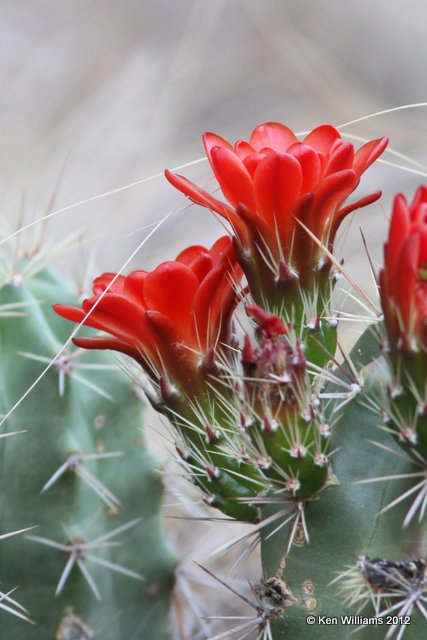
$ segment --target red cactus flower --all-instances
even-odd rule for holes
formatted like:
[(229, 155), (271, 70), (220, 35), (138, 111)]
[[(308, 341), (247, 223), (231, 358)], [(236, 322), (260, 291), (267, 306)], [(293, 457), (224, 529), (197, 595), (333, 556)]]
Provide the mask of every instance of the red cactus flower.
[(384, 248), (384, 266), (380, 275), (380, 288), (382, 305), (391, 351), (402, 350), (427, 350), (427, 187), (420, 185), (410, 205), (402, 194), (398, 194), (394, 201), (388, 240)]
[(203, 138), (207, 156), (227, 203), (219, 200), (181, 176), (166, 171), (166, 177), (172, 184), (196, 203), (216, 212), (230, 222), (236, 235), (236, 250), (239, 262), (245, 272), (255, 302), (271, 309), (283, 307), (283, 296), (291, 297), (295, 305), (301, 290), (325, 289), (331, 265), (322, 261), (323, 252), (296, 220), (304, 224), (323, 244), (332, 249), (338, 226), (349, 213), (378, 199), (381, 194), (380, 190), (343, 207), (345, 201), (358, 185), (362, 174), (384, 150), (387, 144), (386, 138), (368, 142), (355, 153), (352, 143), (344, 141), (338, 131), (328, 124), (314, 129), (301, 143), (290, 129), (279, 123), (260, 124), (252, 133), (249, 142), (241, 140), (233, 146), (218, 135), (206, 133)]
[(129, 355), (139, 362), (154, 381), (162, 385), (169, 381), (183, 391), (194, 395), (205, 361), (207, 368), (212, 359), (212, 350), (229, 341), (231, 315), (238, 301), (235, 287), (242, 275), (236, 261), (231, 239), (226, 236), (219, 239), (209, 250), (201, 246), (191, 246), (179, 254), (175, 261), (162, 263), (152, 272), (136, 271), (126, 276), (119, 276), (113, 283), (114, 273), (105, 273), (93, 282), (93, 297), (83, 300), (82, 309), (56, 304), (53, 309), (61, 316), (105, 332), (109, 337), (74, 338), (74, 342), (77, 346), (89, 349), (112, 349)]

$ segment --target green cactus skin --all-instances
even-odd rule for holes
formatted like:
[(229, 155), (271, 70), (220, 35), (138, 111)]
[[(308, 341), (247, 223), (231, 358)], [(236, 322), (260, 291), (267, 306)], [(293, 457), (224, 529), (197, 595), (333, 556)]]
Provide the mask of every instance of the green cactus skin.
[(385, 353), (388, 358), (390, 370), (394, 370), (392, 381), (387, 390), (388, 401), (386, 411), (388, 415), (388, 425), (394, 432), (397, 443), (416, 461), (420, 456), (427, 462), (427, 408), (425, 386), (425, 382), (427, 375), (427, 364), (424, 351), (419, 348), (410, 349), (403, 347), (392, 356), (385, 348)]
[[(381, 515), (377, 513), (418, 481), (411, 478), (361, 484), (356, 483), (362, 479), (412, 473), (416, 470), (411, 460), (402, 454), (390, 433), (380, 428), (382, 421), (380, 414), (374, 411), (368, 399), (380, 397), (380, 389), (388, 384), (388, 373), (382, 360), (373, 361), (379, 356), (378, 337), (372, 329), (368, 329), (353, 349), (351, 357), (365, 381), (364, 390), (357, 398), (343, 408), (335, 428), (332, 448), (340, 447), (333, 459), (333, 468), (339, 483), (326, 489), (318, 500), (308, 505), (306, 516), (310, 540), (309, 544), (294, 545), (286, 556), (287, 541), (282, 533), (268, 538), (269, 530), (264, 531), (261, 545), (264, 574), (268, 577), (278, 575), (284, 580), (297, 602), (285, 610), (284, 614), (271, 621), (274, 640), (302, 639), (307, 640), (343, 640), (355, 637), (370, 640), (384, 639), (390, 626), (366, 626), (353, 635), (356, 626), (307, 624), (308, 615), (329, 617), (358, 614), (358, 605), (352, 607), (346, 600), (342, 589), (344, 582), (331, 583), (338, 575), (356, 564), (356, 557), (366, 556), (394, 561), (426, 557), (425, 542), (426, 524), (412, 521), (408, 528), (402, 528), (402, 522), (411, 502), (404, 501)], [(416, 609), (403, 636), (405, 640), (420, 640), (426, 636), (426, 621)], [(374, 616), (374, 611), (369, 602), (359, 615)], [(398, 455), (372, 444), (372, 440), (395, 451)], [(349, 595), (348, 586), (344, 594)], [(399, 627), (393, 637), (399, 633)]]
[[(83, 561), (90, 571), (103, 600), (98, 601), (78, 567), (74, 566), (59, 597), (54, 592), (70, 555), (23, 535), (4, 540), (0, 546), (1, 588), (7, 590), (18, 585), (17, 598), (29, 611), (35, 627), (0, 610), (0, 637), (5, 640), (86, 640), (99, 635), (104, 640), (135, 640), (146, 638), (146, 629), (155, 640), (169, 640), (168, 616), (175, 561), (165, 539), (160, 511), (163, 491), (158, 463), (147, 449), (142, 432), (142, 405), (129, 378), (119, 370), (75, 370), (79, 374), (100, 387), (112, 397), (112, 402), (80, 383), (72, 374), (66, 376), (63, 397), (58, 394), (58, 370), (54, 364), (36, 388), (13, 413), (6, 423), (9, 431), (25, 429), (26, 433), (0, 441), (0, 520), (2, 532), (37, 525), (31, 534), (65, 544), (71, 539), (93, 540), (135, 520), (136, 524), (109, 540), (122, 545), (92, 550), (93, 555), (143, 575), (144, 582), (88, 561)], [(1, 364), (0, 410), (7, 412), (38, 376), (45, 365), (17, 354), (24, 351), (51, 358), (67, 338), (68, 327), (51, 310), (51, 303), (71, 298), (70, 288), (53, 272), (45, 270), (20, 286), (4, 285), (0, 290), (0, 303), (29, 302), (26, 318), (0, 318)], [(84, 461), (82, 465), (120, 501), (120, 505), (107, 505), (74, 471), (65, 472), (45, 493), (40, 490), (71, 454), (92, 454), (122, 451), (122, 456)], [(116, 363), (110, 355), (84, 352), (77, 362), (104, 366)]]

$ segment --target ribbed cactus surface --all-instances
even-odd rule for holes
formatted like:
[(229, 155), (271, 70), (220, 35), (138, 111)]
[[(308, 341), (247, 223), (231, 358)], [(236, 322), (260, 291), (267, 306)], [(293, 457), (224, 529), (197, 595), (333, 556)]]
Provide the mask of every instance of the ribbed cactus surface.
[[(133, 382), (109, 355), (79, 352), (72, 344), (47, 371), (37, 387), (13, 412), (7, 422), (7, 431), (26, 431), (0, 441), (0, 520), (2, 533), (35, 525), (32, 531), (3, 540), (0, 547), (0, 578), (2, 591), (20, 587), (12, 596), (28, 610), (33, 625), (0, 610), (1, 638), (27, 640), (80, 640), (99, 637), (111, 640), (144, 639), (149, 628), (152, 638), (169, 639), (168, 611), (173, 578), (174, 559), (166, 543), (162, 527), (161, 508), (163, 490), (158, 461), (148, 452), (143, 430), (143, 406)], [(72, 300), (69, 286), (49, 269), (19, 284), (4, 284), (0, 290), (0, 304), (22, 304), (23, 317), (0, 317), (1, 369), (0, 402), (3, 414), (7, 412), (34, 382), (67, 338), (67, 329), (50, 307), (58, 299)]]

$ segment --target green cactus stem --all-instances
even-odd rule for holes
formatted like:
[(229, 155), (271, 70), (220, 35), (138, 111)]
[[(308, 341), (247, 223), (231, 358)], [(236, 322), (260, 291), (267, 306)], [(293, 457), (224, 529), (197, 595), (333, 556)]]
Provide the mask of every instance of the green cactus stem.
[[(35, 392), (28, 395), (7, 420), (8, 431), (26, 430), (25, 434), (0, 440), (0, 519), (2, 532), (37, 525), (29, 534), (3, 540), (0, 549), (1, 582), (5, 589), (19, 586), (19, 602), (29, 611), (35, 627), (0, 610), (0, 634), (2, 638), (18, 638), (22, 640), (85, 640), (100, 636), (106, 640), (135, 640), (145, 638), (147, 627), (155, 640), (169, 640), (168, 617), (175, 559), (168, 547), (162, 527), (161, 510), (163, 490), (158, 462), (148, 451), (143, 432), (142, 405), (132, 381), (120, 370), (111, 355), (83, 352), (71, 348), (62, 354), (44, 375)], [(40, 273), (18, 286), (7, 284), (0, 289), (0, 304), (22, 304), (26, 315), (22, 317), (0, 317), (2, 382), (0, 393), (1, 412), (6, 413), (19, 400), (67, 338), (67, 327), (51, 310), (51, 304), (59, 299), (72, 299), (69, 286), (51, 270)]]

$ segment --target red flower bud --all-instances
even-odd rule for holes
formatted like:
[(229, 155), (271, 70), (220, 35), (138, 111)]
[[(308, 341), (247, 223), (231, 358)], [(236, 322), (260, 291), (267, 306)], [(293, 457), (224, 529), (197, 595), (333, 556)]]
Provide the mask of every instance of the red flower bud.
[(55, 304), (54, 309), (61, 316), (105, 332), (109, 337), (75, 338), (74, 342), (77, 346), (89, 349), (112, 349), (131, 356), (140, 363), (151, 378), (158, 384), (166, 385), (165, 380), (191, 396), (197, 393), (197, 383), (214, 365), (206, 366), (212, 359), (213, 351), (229, 341), (230, 335), (231, 315), (238, 301), (238, 296), (235, 288), (242, 275), (236, 261), (231, 239), (225, 236), (217, 241), (210, 250), (200, 246), (191, 246), (179, 254), (175, 261), (163, 263), (152, 272), (136, 271), (126, 276), (117, 276), (109, 272), (97, 278), (93, 284), (93, 297), (84, 300), (82, 309)]
[[(318, 291), (329, 298), (328, 279), (330, 267), (321, 269), (322, 250), (298, 222), (303, 223), (327, 248), (332, 249), (336, 233), (341, 222), (349, 213), (378, 199), (382, 193), (378, 191), (345, 207), (344, 202), (357, 186), (362, 174), (384, 150), (387, 144), (386, 138), (368, 142), (355, 153), (352, 143), (342, 140), (340, 133), (328, 124), (314, 129), (301, 143), (289, 128), (279, 123), (260, 124), (252, 133), (249, 142), (240, 140), (233, 146), (218, 135), (207, 133), (203, 137), (207, 156), (227, 203), (222, 202), (181, 176), (166, 171), (167, 179), (194, 202), (216, 212), (230, 222), (235, 234), (237, 258), (245, 273), (255, 302), (271, 309), (280, 309), (284, 302), (301, 306), (301, 290)], [(319, 295), (320, 306), (325, 304)]]
[(246, 309), (250, 316), (254, 318), (262, 335), (266, 338), (274, 339), (276, 337), (287, 333), (287, 329), (280, 317), (268, 313), (258, 305), (248, 305)]
[(380, 274), (380, 284), (381, 300), (391, 353), (402, 351), (425, 351), (427, 347), (427, 186), (419, 187), (410, 205), (402, 194), (397, 195), (394, 202), (388, 240), (384, 248), (384, 267)]

